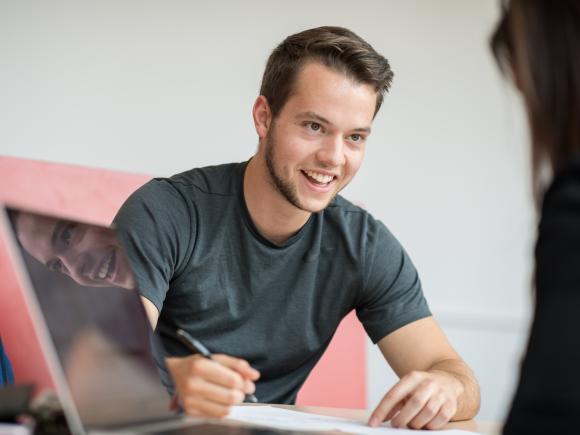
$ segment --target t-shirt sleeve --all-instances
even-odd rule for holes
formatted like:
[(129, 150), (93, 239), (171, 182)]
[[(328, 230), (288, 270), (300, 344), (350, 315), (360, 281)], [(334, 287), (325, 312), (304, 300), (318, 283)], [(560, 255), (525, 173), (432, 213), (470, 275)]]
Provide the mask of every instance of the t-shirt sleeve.
[(424, 297), (418, 273), (411, 260), (399, 242), (381, 222), (375, 221), (368, 232), (366, 242), (366, 253), (363, 267), (364, 273), (362, 293), (357, 305), (356, 311), (358, 317), (372, 341), (376, 343), (392, 332), (409, 323), (431, 315), (428, 305)]
[(117, 231), (121, 243), (125, 249), (135, 277), (139, 292), (148, 299), (161, 311), (170, 282), (177, 277), (190, 251), (192, 229), (194, 225), (194, 214), (189, 211), (187, 204), (179, 191), (168, 180), (156, 179), (150, 181), (132, 194), (123, 205), (114, 219), (113, 226)]

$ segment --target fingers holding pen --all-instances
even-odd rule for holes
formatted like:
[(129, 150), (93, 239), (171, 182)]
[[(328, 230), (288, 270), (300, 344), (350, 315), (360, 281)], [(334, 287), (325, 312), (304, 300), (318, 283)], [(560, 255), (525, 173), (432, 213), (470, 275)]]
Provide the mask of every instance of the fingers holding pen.
[(186, 397), (183, 404), (189, 399), (204, 399), (221, 405), (232, 406), (243, 402), (245, 395), (241, 389), (233, 388), (229, 388), (211, 381), (209, 379), (198, 376), (188, 379), (184, 396)]
[(255, 386), (254, 382), (258, 380), (260, 376), (260, 372), (251, 366), (246, 360), (223, 354), (214, 354), (212, 357), (214, 361), (218, 362), (222, 365), (238, 373), (244, 380), (246, 384), (244, 390), (248, 395), (255, 391)]
[(181, 358), (176, 357), (167, 359), (167, 364), (175, 383), (182, 407), (190, 415), (203, 416), (219, 418), (225, 417), (229, 412), (231, 407), (244, 401), (246, 394), (250, 394), (256, 389), (253, 380), (259, 379), (259, 372), (251, 367), (245, 360), (224, 355), (215, 354), (211, 359), (197, 355)]
[(211, 360), (199, 356), (190, 357), (192, 361), (190, 367), (190, 375), (191, 379), (200, 378), (217, 385), (219, 385), (225, 388), (243, 391), (245, 384), (245, 379), (240, 373), (223, 364), (215, 358)]
[[(248, 395), (250, 401), (257, 402), (257, 398), (252, 394), (255, 390), (254, 382), (260, 377), (260, 373), (256, 369), (252, 368), (246, 360), (223, 354), (212, 354), (204, 345), (185, 330), (178, 328), (175, 332), (176, 337), (189, 349), (195, 354), (203, 356), (206, 359), (216, 363), (237, 373), (242, 377), (243, 386), (239, 387)], [(204, 367), (212, 367), (209, 365), (205, 364)], [(220, 380), (227, 381), (227, 377)], [(223, 369), (221, 373), (226, 373)], [(218, 384), (221, 381), (217, 380)]]
[(228, 355), (226, 354), (216, 353), (212, 355), (212, 359), (227, 367), (240, 373), (241, 374), (246, 374), (249, 376), (256, 377), (256, 380), (259, 376), (259, 373), (256, 369), (252, 368), (246, 360)]

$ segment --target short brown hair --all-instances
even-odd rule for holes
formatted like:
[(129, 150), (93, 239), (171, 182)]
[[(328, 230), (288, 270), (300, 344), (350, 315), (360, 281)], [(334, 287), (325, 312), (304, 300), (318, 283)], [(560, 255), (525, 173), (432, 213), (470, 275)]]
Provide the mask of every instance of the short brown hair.
[(300, 68), (308, 61), (317, 61), (328, 67), (346, 74), (350, 78), (357, 82), (372, 85), (377, 95), (375, 111), (375, 116), (383, 101), (383, 95), (389, 88), (392, 82), (393, 74), (387, 59), (375, 51), (373, 47), (353, 32), (345, 28), (325, 26), (306, 30), (289, 36), (273, 50), (268, 60), (263, 77), (260, 92), (268, 101), (273, 117), (277, 116), (291, 95)]

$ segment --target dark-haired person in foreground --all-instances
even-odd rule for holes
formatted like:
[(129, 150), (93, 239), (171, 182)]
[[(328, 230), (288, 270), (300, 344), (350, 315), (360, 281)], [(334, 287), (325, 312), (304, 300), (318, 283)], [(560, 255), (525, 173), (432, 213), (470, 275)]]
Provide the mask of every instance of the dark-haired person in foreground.
[[(301, 385), (326, 348), (342, 318), (354, 308), (368, 334), (401, 379), (383, 398), (370, 419), (371, 426), (389, 419), (394, 426), (439, 429), (451, 419), (468, 419), (475, 415), (479, 406), (479, 389), (472, 372), (453, 349), (428, 310), (416, 269), (405, 251), (386, 227), (365, 211), (336, 194), (350, 182), (361, 165), (374, 118), (393, 77), (387, 60), (354, 33), (339, 27), (321, 27), (290, 36), (271, 53), (252, 112), (259, 143), (256, 154), (246, 162), (194, 169), (170, 178), (153, 180), (131, 195), (114, 220), (127, 251), (148, 313), (171, 357), (166, 360), (178, 395), (188, 414), (223, 417), (251, 391), (264, 403), (293, 403)], [(188, 352), (170, 332), (181, 327), (218, 354), (219, 364), (202, 358), (185, 356)]]
[(522, 95), (528, 114), (531, 139), (533, 185), (540, 215), (535, 256), (535, 288), (536, 304), (527, 351), (522, 365), (518, 388), (504, 430), (504, 434), (580, 434), (580, 165), (580, 0), (516, 0), (506, 3), (503, 16), (492, 39), (492, 48), (501, 67), (509, 72)]

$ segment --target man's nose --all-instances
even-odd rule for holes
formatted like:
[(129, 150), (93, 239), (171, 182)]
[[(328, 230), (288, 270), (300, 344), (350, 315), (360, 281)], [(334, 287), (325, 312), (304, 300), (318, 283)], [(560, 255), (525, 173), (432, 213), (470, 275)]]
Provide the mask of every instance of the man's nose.
[(87, 263), (85, 255), (72, 251), (73, 252), (68, 252), (59, 256), (61, 261), (66, 268), (70, 276), (74, 279), (78, 278), (81, 279), (86, 278), (87, 274)]
[(325, 138), (322, 148), (318, 151), (318, 158), (321, 163), (327, 166), (332, 167), (336, 167), (344, 165), (345, 161), (344, 146), (345, 146), (343, 138), (339, 135), (333, 135)]

